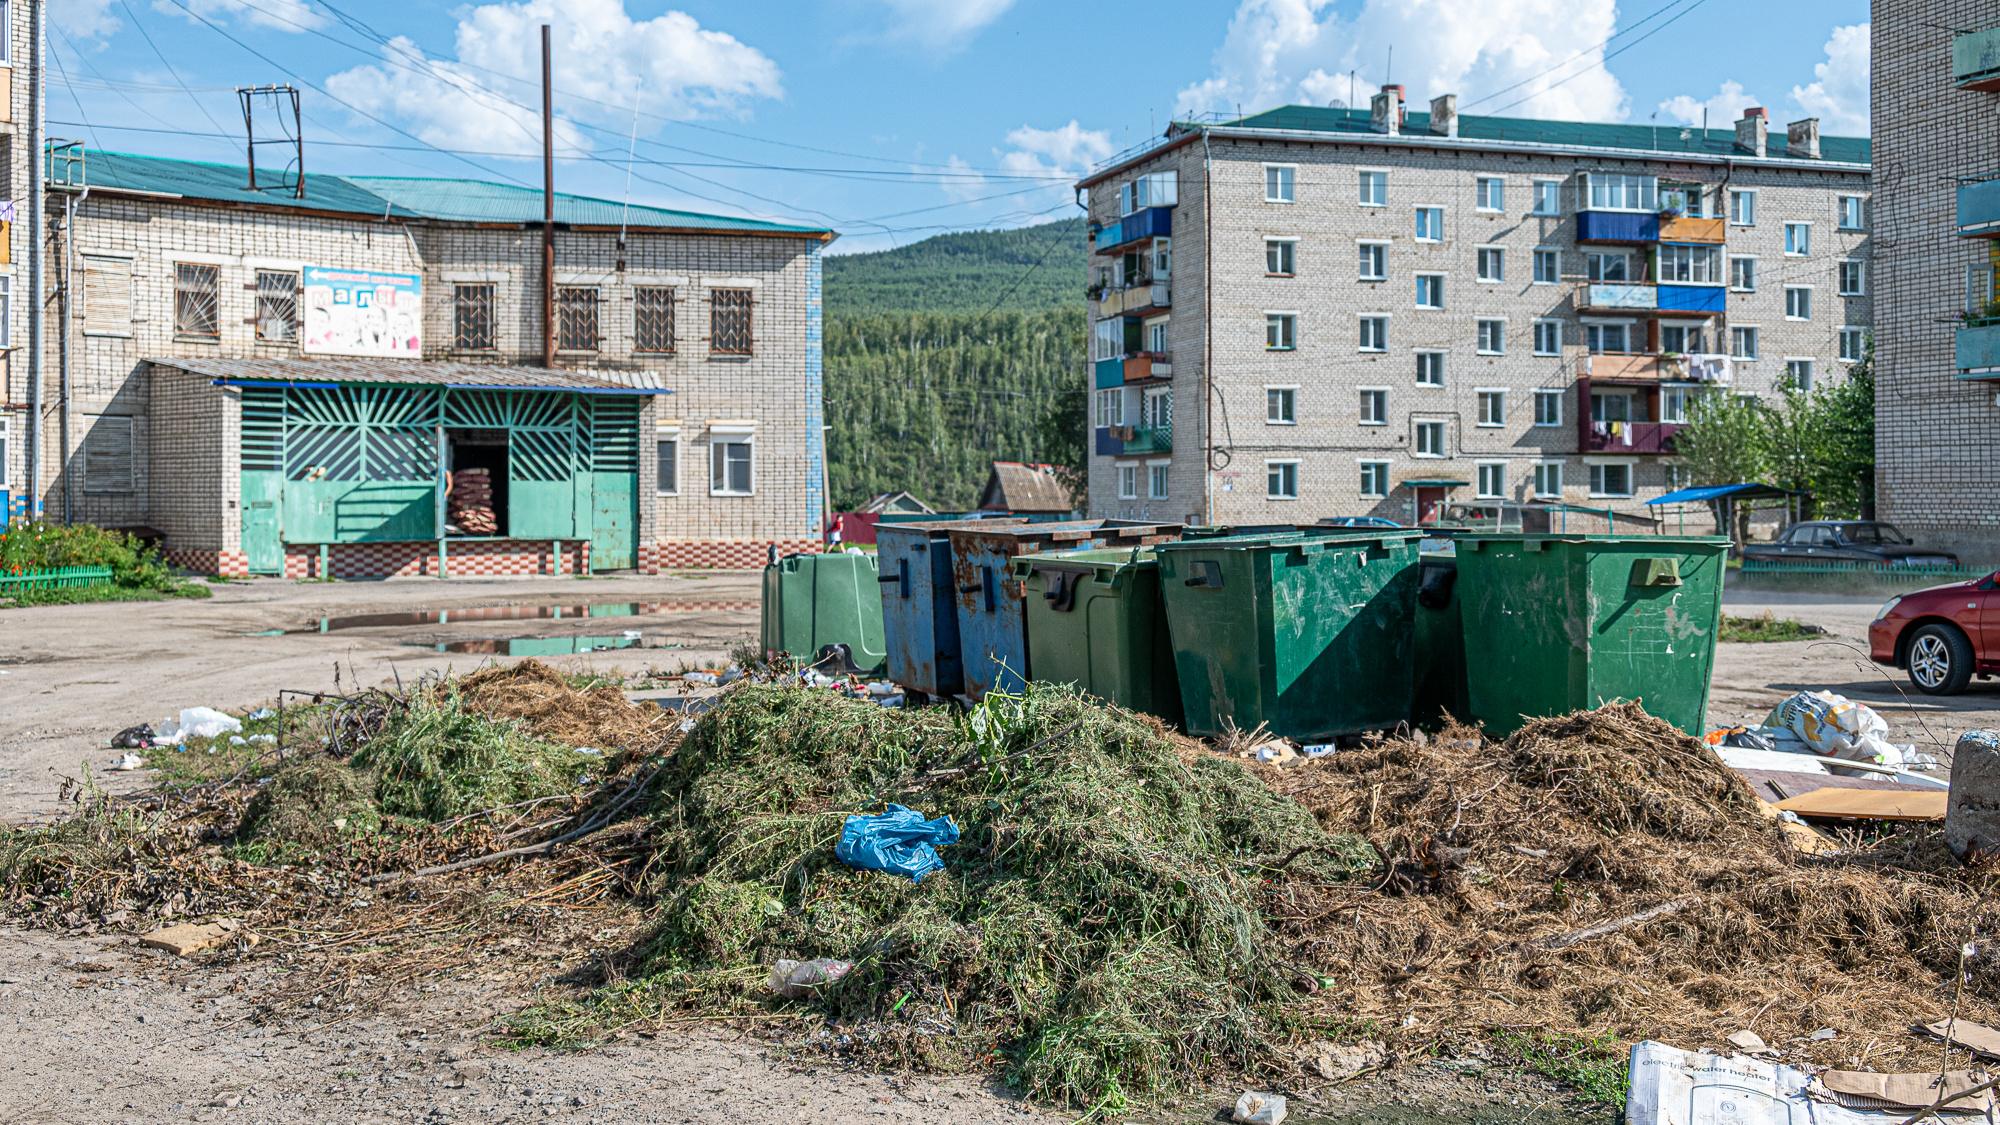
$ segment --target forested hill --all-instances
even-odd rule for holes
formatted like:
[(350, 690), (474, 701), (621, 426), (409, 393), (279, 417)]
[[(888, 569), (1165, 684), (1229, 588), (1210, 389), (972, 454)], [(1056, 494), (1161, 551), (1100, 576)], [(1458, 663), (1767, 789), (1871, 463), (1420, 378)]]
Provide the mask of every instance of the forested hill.
[(851, 510), (879, 492), (908, 490), (943, 511), (974, 506), (992, 460), (1052, 461), (1073, 466), (1082, 462), (1085, 395), (1085, 241), (1081, 219), (1016, 230), (949, 234), (890, 251), (824, 259), (825, 361), (829, 464), (834, 510)]

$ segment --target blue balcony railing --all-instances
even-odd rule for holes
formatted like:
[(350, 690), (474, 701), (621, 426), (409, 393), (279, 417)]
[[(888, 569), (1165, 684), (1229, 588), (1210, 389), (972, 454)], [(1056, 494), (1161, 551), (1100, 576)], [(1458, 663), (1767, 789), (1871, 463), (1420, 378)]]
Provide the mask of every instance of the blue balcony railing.
[(1660, 221), (1657, 215), (1647, 213), (1582, 211), (1577, 214), (1577, 228), (1576, 241), (1581, 242), (1657, 242), (1660, 236)]
[(1956, 330), (1956, 365), (1960, 378), (2000, 378), (2000, 324), (1963, 326)]
[(1118, 248), (1143, 239), (1170, 236), (1173, 208), (1155, 207), (1134, 212), (1116, 223), (1107, 224), (1097, 234), (1095, 248), (1097, 253), (1109, 253)]
[(1138, 454), (1166, 453), (1171, 451), (1171, 424), (1155, 426), (1135, 428), (1134, 437), (1124, 443), (1123, 454)]
[(2000, 238), (2000, 173), (1987, 173), (1980, 176), (1960, 178), (1957, 190), (1957, 229), (1960, 237)]
[(1657, 288), (1658, 308), (1662, 311), (1710, 313), (1722, 313), (1725, 309), (1726, 290), (1720, 285), (1700, 286), (1694, 285), (1662, 284)]
[(1956, 86), (1961, 89), (1988, 91), (2000, 90), (2000, 26), (1977, 31), (1965, 32), (1955, 35), (1952, 46), (1953, 79)]

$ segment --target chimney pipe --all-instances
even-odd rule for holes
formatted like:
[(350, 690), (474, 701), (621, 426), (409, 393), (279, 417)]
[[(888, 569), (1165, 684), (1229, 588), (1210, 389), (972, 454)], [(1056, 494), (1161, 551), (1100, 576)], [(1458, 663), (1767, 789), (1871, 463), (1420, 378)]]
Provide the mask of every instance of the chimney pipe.
[(1447, 94), (1431, 99), (1428, 132), (1433, 135), (1452, 137), (1458, 136), (1459, 127), (1457, 109), (1457, 95)]
[(1374, 131), (1399, 136), (1403, 122), (1403, 88), (1399, 85), (1385, 85), (1371, 100), (1371, 125)]
[(1735, 149), (1763, 158), (1767, 153), (1767, 111), (1759, 106), (1744, 110), (1744, 117), (1735, 123)]
[(1788, 124), (1787, 129), (1787, 155), (1798, 158), (1820, 159), (1820, 146), (1819, 118), (1808, 118)]

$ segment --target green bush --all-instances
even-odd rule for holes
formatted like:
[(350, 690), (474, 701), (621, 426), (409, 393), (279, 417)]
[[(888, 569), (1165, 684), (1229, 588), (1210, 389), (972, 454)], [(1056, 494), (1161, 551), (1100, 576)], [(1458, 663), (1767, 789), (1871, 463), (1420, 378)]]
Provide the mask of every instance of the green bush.
[(113, 572), (113, 584), (129, 589), (145, 589), (170, 592), (181, 584), (158, 554), (158, 550), (125, 533), (85, 524), (61, 525), (40, 521), (12, 524), (0, 533), (0, 573), (15, 575), (34, 571), (77, 566), (108, 566)]

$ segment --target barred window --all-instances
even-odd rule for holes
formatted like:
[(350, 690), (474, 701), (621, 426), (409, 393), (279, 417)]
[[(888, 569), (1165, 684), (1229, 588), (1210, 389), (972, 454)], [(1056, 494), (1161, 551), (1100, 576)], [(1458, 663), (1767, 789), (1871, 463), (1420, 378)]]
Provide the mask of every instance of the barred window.
[(460, 284), (453, 287), (453, 348), (465, 350), (490, 350), (496, 346), (494, 328), (494, 308), (495, 286), (491, 284)]
[(597, 351), (600, 343), (598, 289), (582, 287), (566, 287), (557, 289), (558, 349), (564, 351)]
[(711, 311), (711, 352), (719, 354), (740, 354), (747, 355), (752, 353), (752, 291), (748, 289), (714, 289), (710, 291)]
[(211, 264), (175, 263), (175, 333), (177, 337), (189, 337), (212, 340), (219, 339), (218, 302), (219, 267)]
[(255, 320), (256, 338), (261, 342), (292, 344), (298, 342), (297, 319), (298, 274), (294, 272), (272, 271), (258, 271), (256, 275), (256, 303)]
[(637, 352), (672, 353), (676, 350), (675, 321), (675, 293), (672, 288), (654, 287), (640, 287), (635, 290), (634, 317), (634, 345)]

